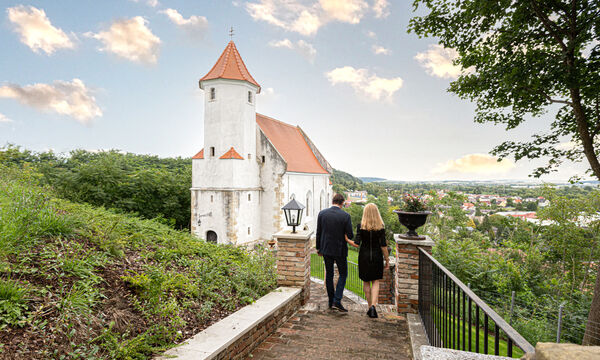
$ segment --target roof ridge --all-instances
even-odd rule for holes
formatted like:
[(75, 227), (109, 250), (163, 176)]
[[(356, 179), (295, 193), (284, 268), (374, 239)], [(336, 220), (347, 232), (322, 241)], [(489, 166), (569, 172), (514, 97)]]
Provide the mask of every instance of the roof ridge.
[(282, 121), (271, 117), (269, 116), (258, 113), (255, 113), (258, 115), (264, 117), (268, 119), (279, 123), (286, 126), (293, 128), (297, 128), (299, 126), (295, 126)]

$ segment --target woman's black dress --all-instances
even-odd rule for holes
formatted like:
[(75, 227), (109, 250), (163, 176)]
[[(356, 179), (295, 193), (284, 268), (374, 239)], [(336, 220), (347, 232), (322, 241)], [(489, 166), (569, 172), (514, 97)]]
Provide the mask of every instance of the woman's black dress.
[(385, 235), (385, 229), (372, 231), (360, 229), (360, 223), (357, 227), (355, 243), (360, 245), (358, 260), (359, 274), (359, 278), (363, 281), (369, 281), (378, 280), (383, 278), (383, 272), (384, 262), (382, 250), (381, 248), (387, 246)]

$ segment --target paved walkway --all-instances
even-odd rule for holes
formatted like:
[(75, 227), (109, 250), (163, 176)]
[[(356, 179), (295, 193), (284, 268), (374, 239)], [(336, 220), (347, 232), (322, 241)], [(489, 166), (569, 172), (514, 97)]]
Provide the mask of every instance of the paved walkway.
[(371, 319), (366, 314), (367, 306), (353, 303), (346, 296), (342, 302), (350, 311), (346, 313), (341, 313), (335, 310), (329, 310), (327, 304), (327, 296), (323, 285), (311, 283), (311, 299), (299, 312), (273, 334), (250, 355), (247, 359), (388, 359), (411, 360), (412, 356), (407, 324), (405, 318), (394, 314), (391, 306), (384, 306), (377, 310), (381, 318)]

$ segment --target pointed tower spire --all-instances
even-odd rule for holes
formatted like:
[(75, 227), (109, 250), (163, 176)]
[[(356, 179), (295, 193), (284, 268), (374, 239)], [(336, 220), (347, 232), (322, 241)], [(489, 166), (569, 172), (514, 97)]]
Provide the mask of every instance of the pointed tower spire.
[(200, 88), (203, 88), (202, 82), (206, 80), (219, 79), (229, 79), (246, 81), (258, 87), (257, 93), (260, 93), (261, 87), (250, 74), (245, 65), (233, 41), (230, 41), (225, 49), (213, 67), (205, 76), (200, 79)]

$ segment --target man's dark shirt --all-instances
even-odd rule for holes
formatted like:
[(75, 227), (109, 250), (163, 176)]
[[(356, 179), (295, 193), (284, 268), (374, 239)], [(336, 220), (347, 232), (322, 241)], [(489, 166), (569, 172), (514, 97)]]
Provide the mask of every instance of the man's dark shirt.
[(333, 206), (319, 212), (317, 221), (316, 248), (319, 253), (323, 255), (337, 257), (347, 257), (348, 250), (344, 235), (347, 235), (349, 239), (353, 239), (353, 229), (350, 215), (337, 206)]

